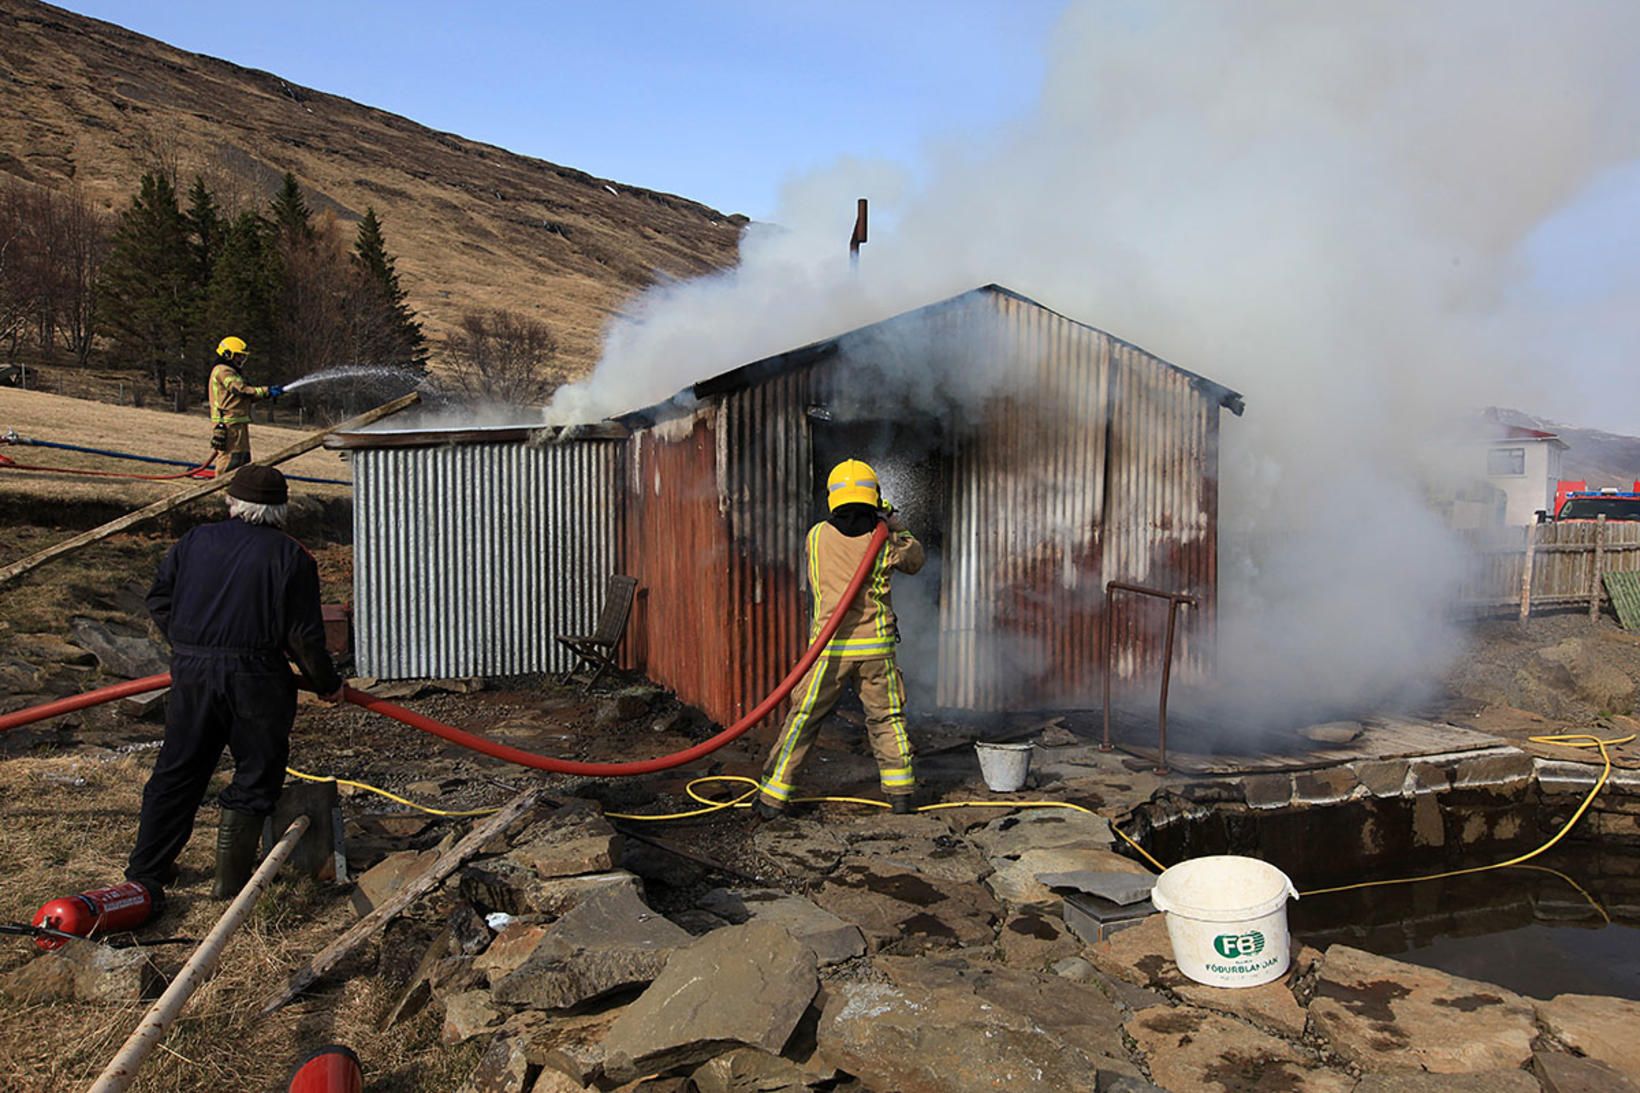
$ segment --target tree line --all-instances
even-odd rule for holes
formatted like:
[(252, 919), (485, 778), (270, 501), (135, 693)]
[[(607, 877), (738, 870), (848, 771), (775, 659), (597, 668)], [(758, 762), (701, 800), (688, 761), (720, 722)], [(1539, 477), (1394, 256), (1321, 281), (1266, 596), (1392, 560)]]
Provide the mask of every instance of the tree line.
[[(171, 396), (180, 384), (186, 403), (203, 399), (218, 340), (230, 334), (243, 338), (253, 350), (249, 376), (253, 383), (281, 383), (324, 368), (355, 365), (394, 367), (410, 385), (427, 373), (429, 342), (399, 280), (379, 216), (368, 207), (347, 240), (343, 224), (330, 212), (314, 215), (290, 172), (270, 200), (237, 210), (225, 208), (202, 176), (180, 194), (172, 170), (145, 172), (127, 208), (112, 216), (101, 212), (77, 191), (55, 192), (13, 181), (0, 186), (0, 353), (14, 362), (27, 350), (67, 351), (79, 365), (89, 364), (95, 350), (106, 364), (145, 371), (159, 395)], [(469, 310), (441, 344), (445, 385), (458, 399), (522, 404), (543, 402), (564, 378), (557, 364), (557, 339), (548, 324), (514, 311)], [(352, 402), (381, 392), (379, 382), (304, 390), (307, 399)]]

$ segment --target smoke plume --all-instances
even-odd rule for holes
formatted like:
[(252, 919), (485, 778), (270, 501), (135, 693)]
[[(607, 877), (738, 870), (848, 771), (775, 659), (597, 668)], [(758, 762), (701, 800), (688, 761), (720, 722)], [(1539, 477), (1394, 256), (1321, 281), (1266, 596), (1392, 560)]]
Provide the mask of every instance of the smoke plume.
[[(602, 362), (590, 379), (562, 391), (548, 418), (581, 421), (659, 400), (698, 378), (995, 280), (1246, 393), (1247, 418), (1224, 421), (1219, 677), (1245, 683), (1263, 702), (1359, 703), (1433, 674), (1455, 650), (1442, 608), (1461, 571), (1461, 556), (1424, 495), (1470, 474), (1448, 439), (1456, 422), (1487, 404), (1538, 406), (1572, 368), (1541, 335), (1597, 307), (1613, 338), (1634, 345), (1640, 312), (1546, 291), (1526, 252), (1534, 232), (1640, 151), (1640, 6), (1629, 2), (1253, 3), (1183, 0), (1171, 3), (1074, 3), (1055, 34), (1042, 97), (1032, 115), (995, 132), (955, 131), (916, 166), (846, 160), (787, 186), (777, 224), (749, 228), (737, 269), (648, 293), (609, 334)], [(855, 196), (873, 199), (873, 234), (853, 275), (844, 249)]]

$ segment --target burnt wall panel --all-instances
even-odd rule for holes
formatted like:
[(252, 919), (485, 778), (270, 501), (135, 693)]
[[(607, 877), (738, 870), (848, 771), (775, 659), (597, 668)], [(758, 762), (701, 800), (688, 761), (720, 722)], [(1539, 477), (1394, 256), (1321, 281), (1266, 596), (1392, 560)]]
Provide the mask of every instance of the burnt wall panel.
[[(811, 402), (811, 369), (784, 375), (725, 397), (722, 403), (725, 447), (721, 464), (728, 490), (732, 545), (730, 582), (733, 593), (736, 689), (731, 705), (735, 719), (745, 714), (778, 684), (807, 647), (808, 603), (803, 572), (804, 537), (813, 517), (813, 458), (807, 410)], [(772, 736), (780, 710), (757, 731)]]
[(950, 534), (943, 589), (939, 705), (951, 708), (981, 710), (1083, 703), (1097, 688), (1098, 625), (1101, 607), (1099, 515), (1103, 503), (1110, 338), (1013, 297), (996, 297), (993, 313), (970, 314), (965, 320), (988, 327), (966, 339), (1008, 357), (1002, 370), (1011, 380), (988, 400), (982, 417), (959, 440), (953, 466)]

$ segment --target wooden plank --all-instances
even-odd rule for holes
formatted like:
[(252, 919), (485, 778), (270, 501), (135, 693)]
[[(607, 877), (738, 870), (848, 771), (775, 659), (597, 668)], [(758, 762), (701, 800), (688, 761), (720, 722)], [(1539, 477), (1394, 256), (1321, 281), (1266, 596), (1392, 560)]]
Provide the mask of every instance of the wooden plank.
[[(65, 555), (197, 499), (226, 488), (232, 482), (232, 476), (222, 476), (185, 489), (172, 496), (120, 517), (99, 527), (72, 537), (0, 569), (1, 585), (51, 560)], [(359, 429), (419, 402), (419, 394), (412, 392), (337, 426), (336, 430)], [(254, 461), (263, 466), (274, 466), (319, 447), (333, 430), (325, 429), (314, 433), (268, 458)]]
[(509, 824), (535, 806), (542, 799), (543, 791), (538, 788), (521, 793), (473, 829), (425, 872), (364, 917), (292, 975), (288, 982), (269, 996), (260, 1011), (264, 1015), (273, 1012), (297, 996), (375, 935), (396, 915), (438, 886), (494, 836), (505, 830)]
[(1602, 550), (1607, 517), (1602, 513), (1597, 517), (1595, 531), (1592, 563), (1589, 576), (1589, 602), (1588, 615), (1591, 620), (1598, 619), (1600, 609), (1601, 595)]
[(1605, 586), (1621, 625), (1625, 630), (1640, 631), (1640, 572), (1608, 572), (1603, 575)]
[(1520, 587), (1520, 596), (1519, 619), (1524, 622), (1529, 616), (1531, 599), (1532, 583), (1534, 571), (1537, 530), (1537, 525), (1527, 525), (1524, 564)]

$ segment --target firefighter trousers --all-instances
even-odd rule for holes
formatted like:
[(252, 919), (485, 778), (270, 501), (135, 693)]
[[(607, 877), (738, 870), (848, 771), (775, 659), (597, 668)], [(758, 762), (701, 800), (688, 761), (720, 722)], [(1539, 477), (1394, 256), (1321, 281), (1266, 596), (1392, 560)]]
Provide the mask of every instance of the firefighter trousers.
[(881, 787), (886, 796), (908, 796), (914, 792), (913, 753), (904, 716), (904, 682), (892, 656), (863, 659), (839, 657), (827, 652), (818, 659), (793, 692), (797, 700), (767, 761), (758, 789), (761, 801), (782, 808), (791, 798), (796, 777), (823, 720), (835, 707), (847, 682), (854, 679), (865, 710), (868, 736), (880, 770)]
[(182, 656), (173, 657), (171, 687), (167, 695), (165, 735), (155, 767), (144, 788), (138, 836), (126, 870), (126, 878), (164, 887), (193, 829), (195, 817), (225, 747), (234, 759), (234, 775), (217, 799), (222, 808), (258, 815), (271, 813), (283, 787), (297, 696), (295, 679), (286, 663), (264, 657)]
[(250, 462), (250, 428), (248, 423), (232, 423), (221, 426), (224, 431), (223, 442), (226, 446), (214, 454), (214, 467), (218, 475), (225, 475)]

